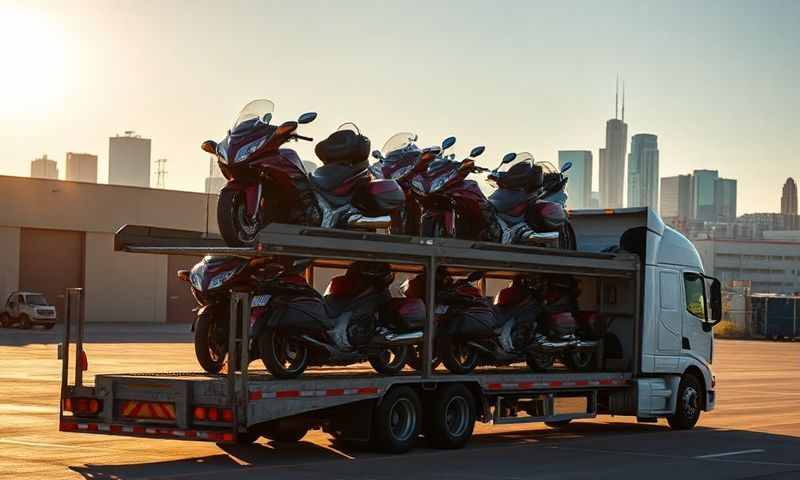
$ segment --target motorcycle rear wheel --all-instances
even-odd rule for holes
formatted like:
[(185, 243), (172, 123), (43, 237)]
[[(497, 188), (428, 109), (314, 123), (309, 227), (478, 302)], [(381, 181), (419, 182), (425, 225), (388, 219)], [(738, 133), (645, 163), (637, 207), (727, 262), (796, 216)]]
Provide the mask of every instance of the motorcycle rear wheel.
[(553, 366), (555, 359), (555, 355), (551, 354), (539, 353), (534, 353), (536, 354), (531, 354), (527, 357), (526, 362), (530, 369), (536, 372), (543, 372), (549, 370)]
[(573, 351), (564, 356), (563, 361), (569, 370), (580, 371), (590, 371), (595, 365), (595, 352), (585, 351)]
[[(409, 347), (407, 363), (409, 367), (417, 371), (422, 371), (423, 363), (422, 357), (423, 353), (422, 345), (413, 345)], [(441, 363), (441, 360), (434, 350), (432, 361), (431, 370), (435, 370)]]
[(220, 372), (224, 366), (227, 350), (226, 339), (214, 339), (216, 326), (210, 315), (200, 315), (197, 320), (197, 324), (195, 325), (194, 340), (195, 351), (198, 362), (205, 371), (209, 373), (215, 374)]
[(268, 328), (258, 337), (258, 346), (262, 361), (269, 372), (276, 378), (287, 379), (295, 378), (301, 375), (309, 364), (309, 350), (306, 344), (298, 340), (291, 338), (288, 334), (272, 328)]
[(439, 356), (445, 366), (451, 373), (458, 374), (468, 374), (476, 368), (479, 358), (479, 353), (477, 349), (469, 345), (465, 342), (449, 339), (440, 342), (440, 352)]
[(222, 190), (219, 196), (217, 211), (217, 217), (220, 233), (227, 245), (234, 247), (251, 245), (255, 243), (257, 235), (261, 228), (258, 222), (253, 222), (248, 213), (243, 191), (235, 190)]
[(408, 355), (408, 346), (403, 345), (385, 349), (378, 353), (369, 356), (368, 361), (376, 372), (386, 375), (395, 375), (401, 372), (407, 361)]

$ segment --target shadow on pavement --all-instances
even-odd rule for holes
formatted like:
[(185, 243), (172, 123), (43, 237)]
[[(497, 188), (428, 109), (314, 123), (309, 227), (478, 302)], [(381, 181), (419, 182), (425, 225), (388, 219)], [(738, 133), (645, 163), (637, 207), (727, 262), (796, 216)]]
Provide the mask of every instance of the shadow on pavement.
[[(707, 480), (727, 478), (743, 478), (757, 474), (777, 478), (800, 478), (800, 461), (795, 454), (800, 448), (800, 437), (736, 430), (722, 430), (700, 426), (693, 431), (673, 431), (663, 424), (577, 422), (561, 430), (521, 430), (483, 433), (475, 436), (464, 450), (449, 451), (429, 449), (422, 437), (415, 451), (399, 456), (372, 453), (358, 447), (346, 447), (328, 442), (313, 443), (304, 441), (296, 444), (261, 443), (249, 446), (221, 446), (223, 454), (161, 462), (115, 465), (91, 464), (69, 468), (91, 480), (121, 480), (153, 477), (184, 478), (317, 478), (324, 473), (327, 478), (526, 478), (532, 472), (544, 476), (570, 473), (563, 478), (622, 478), (634, 475), (647, 475), (648, 480), (660, 478), (703, 478)], [(502, 458), (478, 450), (506, 449)], [(732, 451), (753, 451), (753, 453), (731, 456), (714, 455)], [(516, 453), (507, 449), (526, 448)]]
[[(193, 333), (191, 329), (191, 324), (128, 324), (100, 323), (86, 325), (84, 331), (84, 343), (193, 343)], [(0, 328), (0, 346), (23, 346), (33, 344), (57, 344), (63, 341), (64, 329), (63, 324), (59, 324), (50, 330), (45, 330), (38, 328), (27, 330), (16, 328)]]

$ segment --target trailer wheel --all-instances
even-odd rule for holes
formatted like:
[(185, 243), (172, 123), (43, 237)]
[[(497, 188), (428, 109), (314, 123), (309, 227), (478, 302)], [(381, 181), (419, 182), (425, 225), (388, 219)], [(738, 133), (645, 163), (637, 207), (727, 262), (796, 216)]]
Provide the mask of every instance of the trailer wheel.
[(375, 371), (384, 375), (395, 375), (401, 372), (406, 363), (408, 356), (408, 347), (404, 345), (384, 349), (379, 353), (369, 356), (368, 360)]
[(306, 425), (298, 424), (287, 424), (286, 422), (276, 421), (271, 421), (259, 428), (259, 433), (266, 438), (275, 442), (286, 443), (295, 443), (299, 441), (305, 436), (308, 431), (308, 427)]
[(375, 409), (373, 417), (372, 436), (373, 446), (388, 453), (403, 453), (411, 449), (415, 440), (419, 434), (422, 409), (420, 399), (414, 390), (407, 386), (400, 386), (389, 391), (383, 398)]
[(449, 449), (454, 449), (463, 447), (472, 435), (476, 417), (476, 409), (474, 397), (468, 388), (458, 382), (445, 386), (437, 391), (429, 414), (426, 418), (426, 435), (434, 448)]
[(451, 339), (446, 339), (440, 343), (440, 355), (443, 363), (448, 370), (455, 374), (468, 374), (476, 368), (479, 358), (479, 354), (477, 349), (464, 342)]
[(30, 319), (26, 314), (22, 314), (19, 318), (19, 323), (22, 329), (31, 329), (32, 327), (32, 323)]
[(693, 428), (699, 419), (702, 407), (703, 395), (703, 388), (699, 380), (693, 374), (684, 374), (679, 385), (676, 409), (675, 414), (666, 417), (670, 427), (676, 430), (688, 430)]
[(291, 337), (287, 333), (269, 327), (258, 337), (258, 345), (262, 361), (269, 372), (276, 378), (287, 379), (298, 377), (303, 373), (308, 364), (309, 356), (308, 346), (304, 343)]
[(200, 315), (197, 320), (194, 335), (194, 343), (196, 356), (199, 363), (206, 372), (214, 374), (218, 373), (222, 370), (224, 363), (226, 354), (224, 346), (221, 349), (215, 340), (215, 335), (216, 329), (211, 315)]

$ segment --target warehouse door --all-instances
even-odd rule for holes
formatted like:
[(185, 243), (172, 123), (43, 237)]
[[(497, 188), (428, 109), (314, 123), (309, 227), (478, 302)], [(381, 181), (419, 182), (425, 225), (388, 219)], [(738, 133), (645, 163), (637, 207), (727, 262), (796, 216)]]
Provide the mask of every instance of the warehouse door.
[(185, 255), (168, 255), (167, 280), (167, 323), (188, 323), (193, 321), (194, 317), (193, 309), (197, 306), (191, 292), (189, 284), (177, 278), (176, 272), (181, 269), (191, 269), (193, 265), (200, 261), (202, 257)]
[(39, 292), (44, 294), (49, 302), (56, 307), (58, 321), (63, 322), (65, 310), (65, 292), (67, 288), (84, 286), (84, 232), (21, 228), (19, 290)]

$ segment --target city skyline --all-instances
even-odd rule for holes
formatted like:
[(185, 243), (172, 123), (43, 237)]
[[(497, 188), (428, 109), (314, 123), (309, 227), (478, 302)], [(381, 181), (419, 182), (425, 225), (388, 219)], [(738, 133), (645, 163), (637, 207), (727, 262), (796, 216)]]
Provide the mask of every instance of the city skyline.
[[(682, 3), (680, 7), (619, 2), (602, 5), (585, 4), (581, 14), (542, 3), (510, 5), (501, 12), (481, 4), (444, 3), (411, 7), (388, 5), (343, 4), (198, 6), (190, 3), (148, 4), (122, 2), (112, 8), (101, 3), (48, 2), (0, 7), (5, 23), (0, 35), (17, 47), (6, 58), (19, 66), (19, 74), (0, 79), (3, 109), (0, 125), (6, 150), (0, 161), (0, 175), (28, 175), (30, 161), (45, 153), (61, 162), (68, 151), (98, 154), (98, 182), (108, 181), (107, 137), (131, 128), (153, 139), (152, 158), (169, 158), (167, 188), (202, 191), (206, 158), (198, 146), (205, 138), (220, 140), (240, 107), (253, 98), (270, 97), (277, 103), (276, 120), (288, 120), (307, 110), (319, 111), (319, 120), (303, 129), (318, 140), (346, 121), (356, 121), (378, 148), (395, 131), (414, 130), (425, 144), (436, 144), (451, 133), (458, 137), (457, 152), (462, 154), (477, 143), (487, 145), (487, 152), (477, 163), (493, 168), (502, 152), (531, 151), (537, 159), (557, 162), (557, 151), (566, 148), (596, 151), (604, 145), (604, 122), (614, 114), (609, 97), (618, 71), (626, 80), (626, 120), (634, 131), (655, 132), (660, 138), (661, 177), (699, 169), (725, 169), (729, 178), (737, 178), (742, 212), (777, 211), (781, 194), (774, 189), (789, 175), (796, 177), (791, 139), (800, 137), (793, 115), (800, 103), (793, 93), (799, 47), (788, 40), (800, 7), (793, 2), (772, 2), (769, 9), (749, 2), (730, 9), (725, 2)], [(591, 33), (612, 10), (620, 28), (600, 37)], [(578, 33), (554, 43), (561, 24), (571, 24)], [(290, 28), (299, 17), (318, 26), (314, 32)], [(450, 74), (421, 76), (408, 73), (433, 66)], [(386, 18), (409, 26), (402, 35), (387, 28)], [(442, 31), (440, 22), (457, 10), (461, 19)], [(300, 157), (313, 161), (313, 145), (299, 144)], [(751, 181), (754, 167), (768, 159), (771, 167), (759, 170), (759, 182)], [(357, 11), (359, 26), (342, 33), (337, 22), (350, 26)], [(280, 39), (281, 48), (262, 48), (271, 39)], [(154, 34), (167, 25), (173, 33), (168, 38)], [(654, 26), (642, 20), (656, 16), (661, 20)], [(340, 34), (336, 46), (324, 40)]]

